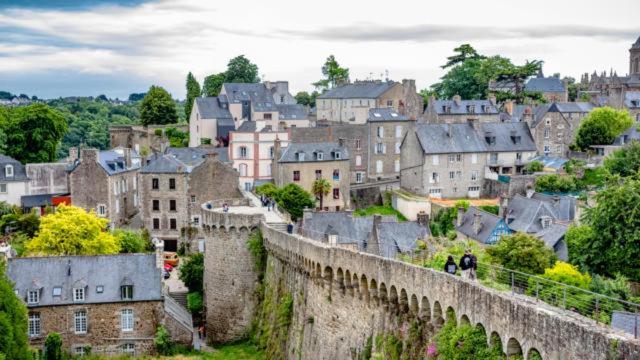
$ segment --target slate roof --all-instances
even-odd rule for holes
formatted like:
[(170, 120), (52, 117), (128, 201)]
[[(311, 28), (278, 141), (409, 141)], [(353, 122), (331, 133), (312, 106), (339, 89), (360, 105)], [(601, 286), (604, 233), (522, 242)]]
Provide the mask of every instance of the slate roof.
[(228, 109), (221, 105), (223, 103), (219, 97), (199, 97), (195, 99), (197, 105), (200, 112), (201, 119), (231, 119), (232, 117)]
[(368, 121), (371, 122), (396, 121), (408, 121), (409, 119), (407, 116), (399, 114), (394, 108), (389, 107), (387, 108), (375, 108), (369, 109), (369, 114)]
[(534, 114), (534, 118), (532, 124), (533, 127), (537, 126), (537, 124), (541, 122), (544, 117), (546, 113), (550, 112), (569, 113), (587, 113), (596, 107), (594, 105), (588, 102), (555, 102), (551, 103), (541, 104), (534, 108), (533, 112)]
[(536, 77), (529, 79), (525, 86), (525, 91), (553, 92), (563, 92), (566, 90), (563, 82), (561, 79), (554, 77)]
[(113, 149), (107, 150), (99, 151), (98, 156), (98, 162), (102, 167), (109, 175), (113, 175), (140, 168), (140, 156), (133, 150), (131, 150), (132, 165), (128, 168), (126, 167), (124, 155), (122, 153), (121, 149)]
[(228, 99), (229, 103), (240, 103), (246, 101), (250, 101), (252, 108), (256, 111), (262, 112), (263, 111), (278, 111), (274, 103), (272, 96), (263, 83), (224, 83), (223, 86), (226, 95)]
[(613, 145), (622, 146), (629, 143), (630, 142), (636, 140), (640, 140), (640, 132), (638, 129), (638, 125), (634, 124), (628, 129), (620, 135), (615, 138), (613, 144)]
[(48, 206), (52, 205), (52, 197), (56, 196), (56, 194), (39, 194), (35, 195), (25, 195), (21, 196), (21, 206), (25, 208), (31, 208), (35, 207)]
[[(343, 160), (349, 160), (349, 154), (347, 148), (339, 146), (336, 142), (322, 142), (320, 143), (291, 143), (285, 148), (284, 148), (281, 156), (278, 162), (300, 162), (297, 154), (304, 153), (304, 162), (330, 161)], [(323, 160), (317, 160), (315, 155), (318, 151), (323, 153)], [(335, 152), (340, 154), (339, 159), (335, 159)]]
[[(4, 182), (13, 181), (27, 181), (28, 179), (25, 166), (18, 161), (6, 155), (0, 154), (0, 181)], [(7, 165), (13, 165), (13, 177), (6, 177), (6, 172), (5, 170)]]
[[(84, 304), (121, 302), (120, 285), (127, 283), (133, 285), (133, 301), (139, 301), (162, 300), (162, 287), (160, 270), (156, 268), (155, 253), (147, 254), (128, 254), (89, 256), (63, 256), (41, 257), (15, 258), (9, 260), (7, 273), (9, 277), (15, 284), (14, 288), (21, 298), (25, 299), (29, 290), (40, 290), (40, 300), (37, 306), (43, 306), (73, 304), (72, 294), (73, 288), (84, 287), (86, 294)], [(61, 296), (53, 296), (53, 287), (62, 287)], [(104, 292), (97, 293), (96, 286), (103, 286)]]
[(640, 48), (640, 36), (632, 46), (632, 48)]
[(255, 132), (257, 128), (256, 123), (255, 121), (245, 121), (234, 131), (241, 132)]
[[(475, 207), (469, 207), (467, 211), (463, 214), (462, 221), (460, 226), (456, 226), (456, 230), (463, 234), (467, 237), (484, 243), (489, 238), (496, 227), (500, 219), (498, 216), (479, 209)], [(474, 220), (476, 214), (480, 216), (480, 231), (476, 233), (473, 226)]]
[(391, 258), (395, 258), (398, 253), (406, 253), (416, 248), (418, 240), (424, 239), (430, 236), (430, 231), (428, 227), (424, 227), (415, 222), (382, 222), (377, 225), (377, 233), (379, 245), (380, 256)]
[(542, 163), (545, 168), (552, 168), (556, 170), (560, 170), (564, 165), (566, 163), (569, 161), (567, 158), (547, 156), (543, 155), (539, 155), (531, 159), (531, 161), (538, 161)]
[[(450, 114), (457, 115), (473, 114), (478, 115), (494, 115), (498, 114), (498, 110), (490, 100), (461, 100), (457, 103), (453, 100), (435, 100), (433, 103), (435, 113), (442, 115), (446, 115)], [(474, 113), (469, 113), (470, 107), (474, 107)], [(445, 111), (447, 107), (451, 110), (449, 112)]]
[[(438, 123), (436, 124), (418, 124), (415, 130), (423, 150), (427, 154), (456, 153), (501, 152), (524, 151), (536, 151), (536, 146), (528, 127), (527, 123), (482, 123), (476, 128), (470, 124), (460, 123), (448, 124)], [(495, 144), (489, 144), (486, 140), (487, 135), (496, 138)], [(516, 143), (518, 136), (520, 141)]]
[(507, 224), (512, 230), (526, 233), (535, 234), (544, 230), (542, 225), (541, 218), (547, 216), (551, 218), (554, 223), (559, 221), (568, 223), (574, 219), (575, 215), (575, 199), (567, 196), (559, 196), (547, 195), (536, 193), (530, 198), (521, 195), (517, 195), (510, 199), (507, 207)]
[(625, 96), (624, 104), (626, 108), (632, 109), (636, 108), (640, 108), (640, 92), (627, 92), (626, 91)]
[(304, 120), (308, 119), (307, 110), (305, 106), (300, 104), (277, 104), (276, 107), (279, 112), (279, 120)]
[(336, 87), (318, 96), (317, 99), (351, 99), (355, 98), (372, 99), (378, 98), (380, 96), (397, 84), (396, 82), (390, 81), (385, 82), (377, 81), (357, 81), (357, 82)]
[(175, 148), (169, 147), (164, 154), (159, 154), (140, 170), (140, 173), (149, 173), (153, 174), (166, 173), (189, 173), (195, 168), (204, 162), (204, 158), (206, 154), (217, 153), (221, 162), (229, 163), (228, 152), (228, 148), (199, 147), (197, 148)]

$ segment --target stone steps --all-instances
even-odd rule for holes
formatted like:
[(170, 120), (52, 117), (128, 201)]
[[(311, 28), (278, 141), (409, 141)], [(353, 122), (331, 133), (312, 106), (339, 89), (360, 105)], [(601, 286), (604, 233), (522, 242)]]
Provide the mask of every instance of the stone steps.
[(169, 292), (169, 296), (170, 296), (177, 302), (186, 309), (187, 307), (187, 298), (188, 292), (186, 291), (182, 291), (184, 292)]

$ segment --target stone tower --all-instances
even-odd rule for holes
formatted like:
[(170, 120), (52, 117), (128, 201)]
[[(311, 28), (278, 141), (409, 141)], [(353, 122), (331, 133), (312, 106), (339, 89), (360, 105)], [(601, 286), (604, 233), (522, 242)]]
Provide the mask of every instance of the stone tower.
[(629, 74), (632, 75), (640, 75), (640, 37), (639, 37), (629, 50), (630, 54), (630, 67)]

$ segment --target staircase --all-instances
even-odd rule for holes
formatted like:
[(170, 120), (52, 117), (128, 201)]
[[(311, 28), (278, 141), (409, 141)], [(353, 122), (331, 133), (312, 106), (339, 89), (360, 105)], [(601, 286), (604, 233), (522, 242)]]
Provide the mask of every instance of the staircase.
[(186, 309), (187, 307), (187, 296), (188, 292), (186, 291), (182, 291), (180, 292), (169, 292), (169, 296), (175, 300), (177, 302), (183, 307)]
[(267, 225), (272, 228), (278, 231), (285, 232), (287, 232), (287, 225), (289, 224), (282, 222), (267, 222)]

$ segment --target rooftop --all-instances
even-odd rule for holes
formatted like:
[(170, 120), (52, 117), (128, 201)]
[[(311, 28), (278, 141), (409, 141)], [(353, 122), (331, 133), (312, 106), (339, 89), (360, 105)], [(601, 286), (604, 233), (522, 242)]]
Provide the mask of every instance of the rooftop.
[(279, 120), (304, 120), (308, 119), (307, 109), (304, 105), (298, 104), (277, 104), (276, 107), (279, 113)]
[(525, 90), (535, 92), (562, 92), (566, 91), (563, 81), (561, 79), (554, 77), (536, 77), (529, 79), (525, 85)]
[[(26, 172), (25, 166), (15, 159), (6, 155), (0, 154), (0, 181), (24, 181), (28, 180)], [(13, 176), (7, 176), (6, 168), (8, 164), (13, 167)]]
[(195, 168), (203, 163), (207, 154), (218, 154), (217, 158), (224, 163), (229, 163), (228, 154), (228, 148), (201, 147), (195, 148), (175, 148), (171, 147), (166, 150), (164, 154), (160, 154), (150, 160), (150, 162), (140, 170), (140, 173), (190, 173)]
[(434, 100), (428, 105), (433, 106), (434, 112), (440, 115), (444, 114), (463, 115), (469, 114), (484, 115), (498, 115), (498, 110), (490, 100), (462, 100), (454, 97), (452, 100)]
[(228, 109), (224, 103), (220, 101), (219, 97), (199, 97), (195, 99), (197, 105), (200, 112), (201, 119), (219, 119), (224, 118), (231, 119), (232, 117)]
[(338, 143), (330, 142), (322, 142), (320, 143), (290, 143), (287, 147), (282, 149), (282, 154), (279, 160), (280, 163), (289, 162), (307, 162), (330, 161), (340, 161), (349, 159), (349, 154), (347, 148), (338, 145)]
[(408, 121), (409, 119), (407, 116), (399, 114), (394, 108), (390, 107), (386, 108), (373, 108), (369, 110), (369, 114), (368, 121), (371, 122), (394, 121)]
[(370, 99), (376, 99), (398, 83), (391, 81), (381, 82), (383, 81), (355, 81), (357, 82), (336, 87), (318, 96), (317, 99), (351, 99), (355, 98)]

